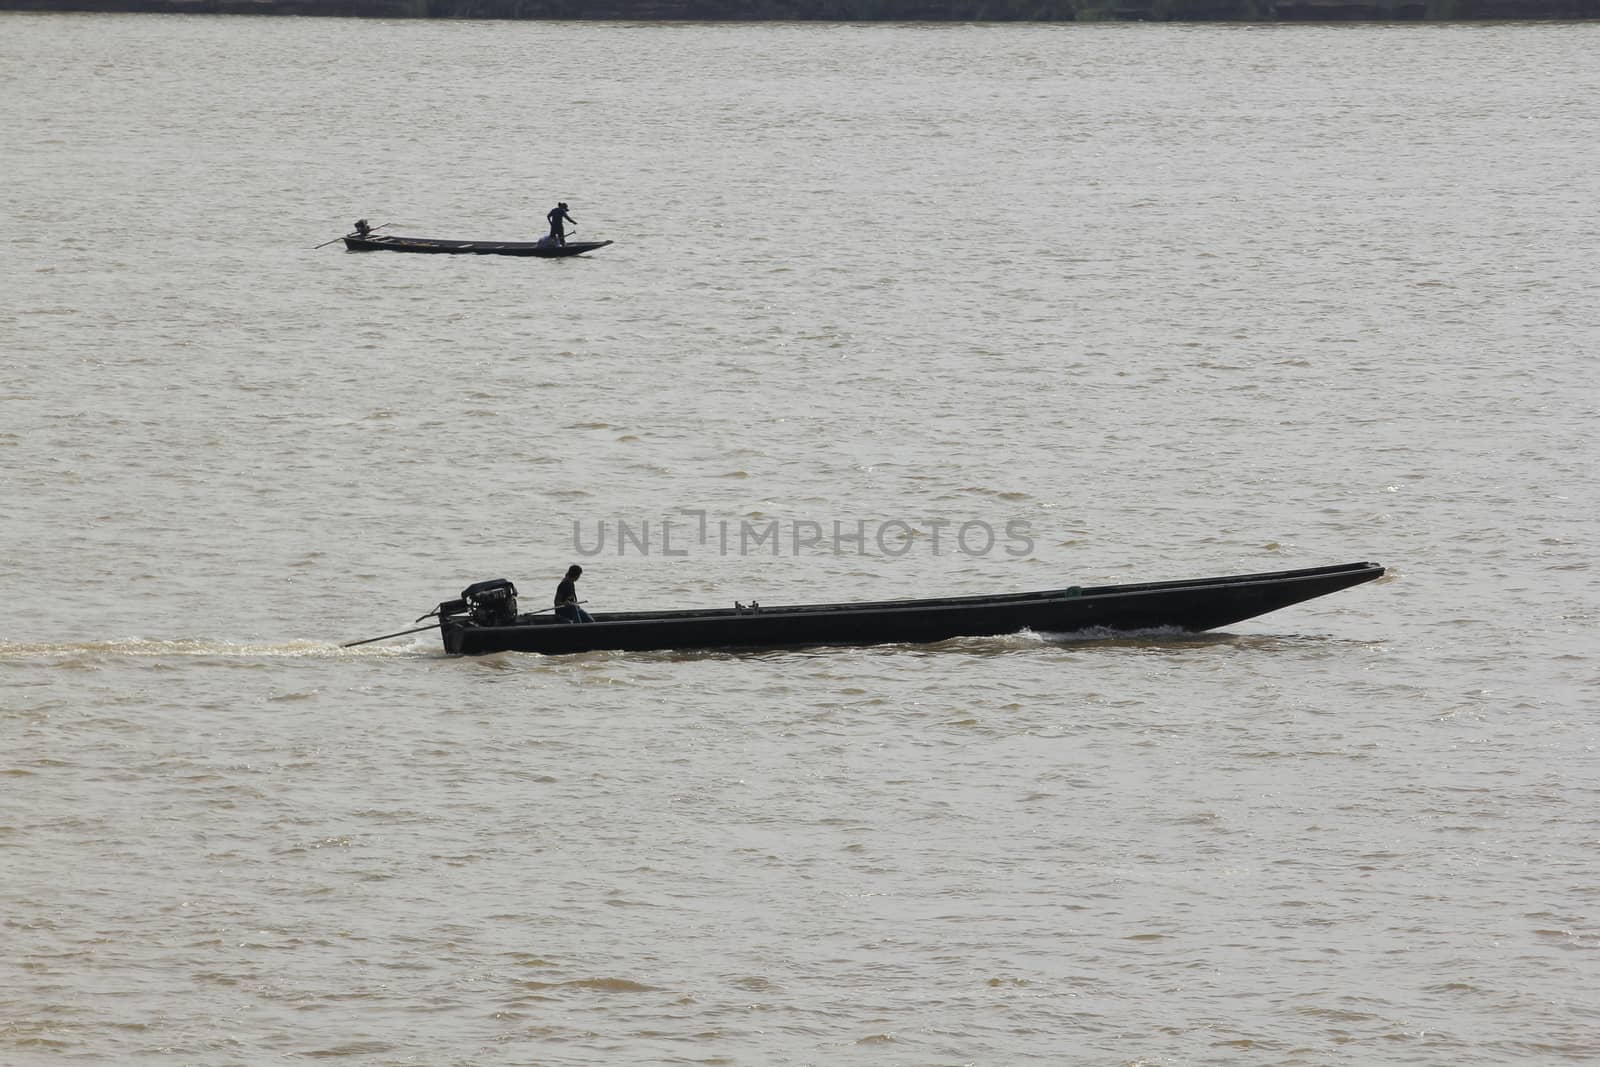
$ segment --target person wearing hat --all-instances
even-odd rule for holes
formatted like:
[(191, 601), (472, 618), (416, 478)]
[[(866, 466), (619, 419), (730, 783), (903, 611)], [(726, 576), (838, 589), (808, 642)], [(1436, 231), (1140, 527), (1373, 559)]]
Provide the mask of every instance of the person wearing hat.
[(574, 564), (568, 568), (564, 580), (559, 583), (554, 597), (555, 615), (567, 623), (593, 623), (592, 617), (579, 606), (575, 583), (583, 572), (581, 566)]
[(546, 214), (550, 225), (550, 238), (556, 245), (565, 245), (566, 233), (564, 223), (573, 223), (575, 229), (575, 222), (568, 212), (568, 206), (566, 202), (559, 202), (557, 206)]

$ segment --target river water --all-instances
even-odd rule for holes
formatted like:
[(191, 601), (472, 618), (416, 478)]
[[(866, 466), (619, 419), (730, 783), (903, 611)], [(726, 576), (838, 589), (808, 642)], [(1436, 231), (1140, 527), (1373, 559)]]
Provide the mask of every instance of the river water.
[[(1595, 583), (1600, 26), (631, 25), (0, 15), (0, 546), (0, 1062), (201, 1064), (1230, 1064), (1591, 1062), (1600, 1046), (1600, 680)], [(474, 580), (510, 576), (536, 608), (574, 560), (591, 609), (893, 598), (1263, 571), (1367, 559), (1391, 568), (1384, 580), (1208, 635), (1065, 641), (1031, 634), (934, 646), (732, 654), (443, 657), (432, 632), (342, 650), (340, 643), (396, 630)], [(352, 255), (327, 242), (361, 216), (404, 235), (527, 240), (558, 199), (603, 251), (575, 261)]]

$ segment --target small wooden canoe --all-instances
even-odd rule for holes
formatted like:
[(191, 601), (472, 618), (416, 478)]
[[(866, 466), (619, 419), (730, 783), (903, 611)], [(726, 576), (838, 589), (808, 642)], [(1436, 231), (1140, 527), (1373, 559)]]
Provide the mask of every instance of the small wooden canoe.
[(461, 241), (372, 234), (368, 236), (350, 235), (343, 238), (348, 250), (357, 252), (384, 251), (429, 254), (459, 254), (516, 256), (546, 258), (557, 258), (581, 255), (612, 244), (611, 240), (594, 242), (570, 242), (559, 245), (545, 241), (523, 242)]
[(1205, 631), (1238, 622), (1373, 580), (1385, 574), (1382, 565), (1363, 562), (1299, 570), (1150, 583), (1060, 589), (1023, 593), (882, 602), (613, 613), (595, 612), (592, 624), (568, 623), (546, 614), (518, 614), (514, 584), (504, 579), (477, 583), (423, 618), (438, 616), (445, 652), (467, 655), (512, 651), (551, 654), (593, 651), (778, 647), (937, 642), (953, 638), (1004, 635), (1026, 630), (1046, 635), (1091, 632)]

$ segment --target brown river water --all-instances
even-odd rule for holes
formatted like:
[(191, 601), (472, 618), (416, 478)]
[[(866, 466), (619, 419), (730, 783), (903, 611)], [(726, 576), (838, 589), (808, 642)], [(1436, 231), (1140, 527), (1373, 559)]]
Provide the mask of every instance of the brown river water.
[[(1246, 26), (629, 25), (0, 15), (0, 596), (0, 1063), (470, 1065), (1583, 1064), (1600, 1055), (1600, 648), (1596, 641), (1600, 25)], [(591, 610), (951, 595), (1273, 570), (1372, 559), (1391, 568), (1384, 580), (1207, 635), (1065, 640), (1030, 633), (927, 647), (448, 659), (430, 632), (344, 650), (340, 643), (398, 630), (472, 581), (510, 576), (537, 608), (574, 560)], [(350, 254), (330, 245), (358, 216), (419, 237), (533, 239), (557, 199), (605, 250), (575, 261)]]

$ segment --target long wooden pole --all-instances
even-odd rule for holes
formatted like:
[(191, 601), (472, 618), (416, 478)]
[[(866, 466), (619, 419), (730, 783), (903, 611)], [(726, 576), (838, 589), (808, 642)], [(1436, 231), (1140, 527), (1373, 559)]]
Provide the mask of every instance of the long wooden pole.
[[(312, 250), (316, 250), (344, 239), (344, 237), (336, 238), (313, 247)], [(379, 226), (369, 228), (369, 233), (385, 227), (393, 223), (386, 223)], [(357, 236), (353, 233), (344, 236)]]

